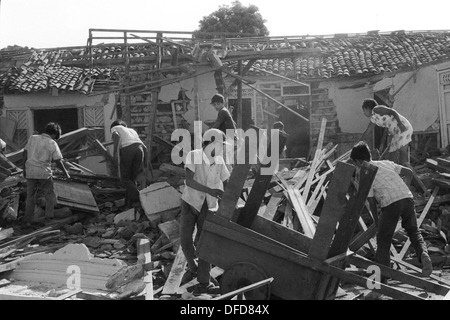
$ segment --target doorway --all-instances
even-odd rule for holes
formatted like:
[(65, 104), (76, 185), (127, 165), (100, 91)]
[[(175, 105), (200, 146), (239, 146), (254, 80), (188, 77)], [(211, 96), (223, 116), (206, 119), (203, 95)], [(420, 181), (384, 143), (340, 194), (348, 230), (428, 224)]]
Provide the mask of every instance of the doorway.
[[(244, 131), (250, 128), (250, 126), (252, 123), (252, 108), (251, 99), (249, 98), (243, 98), (242, 101), (242, 128)], [(237, 125), (237, 110), (238, 100), (236, 99), (228, 99), (229, 108), (231, 109), (232, 116)]]
[(33, 118), (34, 128), (35, 132), (41, 133), (44, 132), (45, 126), (50, 122), (55, 122), (59, 124), (62, 130), (62, 134), (67, 133), (78, 129), (78, 112), (77, 108), (67, 108), (57, 109), (51, 108), (53, 109), (42, 109), (33, 111)]

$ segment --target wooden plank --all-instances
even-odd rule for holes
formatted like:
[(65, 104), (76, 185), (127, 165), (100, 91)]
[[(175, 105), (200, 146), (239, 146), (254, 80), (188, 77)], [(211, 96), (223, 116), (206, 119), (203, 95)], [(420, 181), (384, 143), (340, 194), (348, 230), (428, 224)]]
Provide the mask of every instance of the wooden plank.
[(304, 202), (307, 202), (311, 185), (311, 183), (317, 169), (317, 167), (321, 160), (323, 140), (324, 140), (324, 136), (326, 129), (327, 118), (322, 118), (321, 128), (320, 131), (317, 145), (314, 158), (309, 172), (304, 190), (302, 194)]
[(427, 188), (422, 181), (418, 176), (415, 170), (411, 165), (407, 163), (406, 166), (411, 169), (411, 171), (413, 175), (412, 183), (416, 189), (421, 190), (422, 190), (422, 193), (426, 195), (429, 195), (429, 192)]
[[(420, 227), (428, 212), (432, 205), (437, 194), (439, 190), (439, 187), (435, 187), (432, 194), (429, 199), (417, 222), (418, 227)], [(405, 255), (408, 250), (411, 243), (409, 237), (398, 255), (398, 257), (401, 261), (403, 259)]]
[(426, 159), (426, 164), (428, 167), (433, 169), (439, 172), (448, 173), (450, 173), (450, 167), (442, 166), (440, 166), (436, 160), (432, 159)]
[(378, 168), (368, 163), (364, 163), (360, 170), (359, 188), (355, 194), (351, 195), (346, 207), (345, 212), (341, 219), (329, 252), (329, 256), (334, 256), (344, 252), (347, 250), (353, 236), (362, 211), (364, 209), (367, 197), (374, 181)]
[(438, 164), (438, 165), (442, 166), (446, 166), (450, 168), (450, 159), (448, 158), (446, 158), (438, 157), (436, 160)]
[[(331, 274), (330, 275), (338, 278), (342, 281), (347, 283), (351, 283), (362, 287), (366, 287), (368, 279), (364, 277), (354, 274), (347, 272), (344, 270), (332, 266), (328, 266), (328, 268), (325, 268), (327, 273)], [(395, 299), (404, 300), (426, 300), (419, 296), (413, 295), (406, 292), (382, 283), (372, 281), (373, 285), (377, 285), (380, 289), (372, 289), (373, 291), (381, 293), (391, 297)]]
[[(257, 214), (265, 195), (268, 188), (272, 180), (273, 175), (276, 169), (276, 165), (272, 162), (266, 163), (269, 161), (263, 161), (263, 164), (260, 169), (257, 176), (254, 180), (253, 185), (245, 205), (237, 218), (237, 223), (245, 227), (250, 227), (254, 219)], [(287, 140), (287, 134), (280, 133), (278, 137), (278, 142), (279, 146), (278, 153), (280, 155), (283, 150)], [(267, 147), (267, 151), (272, 149), (270, 140)], [(262, 171), (270, 171), (263, 174)]]
[[(249, 61), (248, 61), (246, 65), (242, 70), (241, 74), (239, 75), (244, 76), (245, 76), (250, 69), (253, 65), (256, 60), (257, 59), (253, 59)], [(235, 79), (232, 83), (227, 89), (228, 94), (230, 94), (232, 91), (240, 82), (238, 79)]]
[(320, 188), (320, 192), (318, 196), (314, 200), (311, 204), (312, 205), (308, 208), (310, 211), (313, 215), (322, 197), (325, 197), (326, 199), (326, 191), (328, 187), (330, 181), (327, 181), (325, 185)]
[(367, 259), (363, 257), (357, 255), (349, 257), (349, 262), (357, 267), (366, 268), (370, 266), (378, 266), (382, 274), (400, 282), (408, 284), (440, 295), (444, 295), (449, 291), (450, 287), (443, 286), (427, 280), (423, 278), (419, 277), (396, 270)]
[(304, 234), (309, 237), (313, 239), (316, 229), (314, 223), (308, 211), (298, 190), (295, 189), (291, 186), (289, 186), (287, 192), (288, 190), (289, 199), (296, 212), (296, 215), (302, 227)]
[[(181, 295), (188, 290), (186, 289), (191, 287), (195, 285), (199, 283), (198, 282), (197, 278), (194, 278), (194, 279), (186, 283), (179, 287), (177, 294)], [(210, 273), (211, 277), (215, 279), (223, 274), (224, 270), (223, 269), (216, 266), (212, 268)]]
[(332, 240), (336, 230), (337, 225), (345, 211), (347, 203), (346, 195), (351, 183), (351, 179), (356, 167), (343, 162), (338, 162), (328, 189), (328, 194), (323, 206), (316, 232), (314, 235), (312, 244), (307, 256), (320, 260), (324, 260), (329, 256), (329, 252)]
[(16, 269), (19, 265), (21, 259), (18, 259), (11, 262), (3, 264), (0, 264), (0, 275), (3, 272), (10, 271)]
[(162, 232), (170, 241), (174, 241), (178, 239), (179, 239), (180, 230), (180, 226), (178, 221), (174, 219), (163, 223), (158, 224), (158, 227)]
[[(377, 246), (376, 241), (371, 237), (369, 240), (368, 245), (371, 251), (375, 254), (375, 249)], [(363, 231), (366, 231), (368, 228), (364, 221), (362, 217), (360, 217), (358, 223), (360, 227)], [(372, 223), (372, 224), (376, 226), (376, 223)], [(368, 204), (366, 200), (366, 202), (366, 207)]]
[(277, 193), (273, 194), (268, 203), (266, 209), (262, 214), (257, 214), (269, 220), (273, 220), (275, 214), (277, 210), (279, 203), (282, 201), (283, 197), (283, 193)]
[(311, 210), (311, 206), (317, 197), (321, 190), (321, 188), (327, 176), (323, 175), (315, 187), (314, 191), (308, 201), (306, 205), (307, 207), (309, 212), (314, 212)]
[(55, 300), (55, 299), (47, 297), (37, 296), (29, 296), (13, 294), (4, 294), (0, 293), (0, 300), (4, 301), (21, 300), (47, 300), (45, 301), (51, 300)]
[(96, 138), (93, 142), (94, 145), (100, 152), (105, 158), (108, 164), (108, 167), (110, 171), (111, 175), (116, 176), (118, 171), (118, 169), (115, 163), (114, 158), (102, 143), (97, 139)]
[(296, 112), (290, 108), (286, 106), (276, 99), (259, 89), (252, 85), (244, 79), (238, 76), (231, 72), (227, 71), (226, 70), (222, 68), (221, 71), (229, 75), (234, 78), (239, 80), (243, 82), (242, 83), (256, 91), (262, 95), (275, 103), (280, 106), (284, 108), (289, 112), (290, 112), (299, 117), (309, 123), (309, 119)]
[(187, 262), (182, 250), (181, 246), (179, 246), (175, 259), (172, 265), (171, 270), (164, 285), (162, 292), (163, 295), (168, 295), (177, 294), (181, 283), (182, 277), (184, 273)]
[(272, 277), (265, 279), (255, 283), (243, 287), (227, 293), (220, 296), (212, 299), (213, 300), (227, 300), (244, 293), (258, 288), (262, 286), (264, 286), (269, 284), (275, 279)]
[[(230, 220), (233, 218), (237, 204), (239, 198), (240, 198), (244, 184), (245, 184), (251, 166), (248, 162), (243, 164), (236, 164), (233, 168), (231, 175), (227, 184), (225, 188), (221, 203), (218, 210), (218, 215), (226, 218)], [(249, 150), (248, 146), (247, 142), (245, 142), (247, 145), (239, 151), (244, 153), (244, 159), (248, 159)], [(237, 156), (242, 157), (242, 154)]]
[[(419, 274), (421, 274), (421, 268), (419, 268), (409, 263), (402, 260), (398, 259), (394, 257), (391, 257), (391, 260), (406, 268), (411, 270)], [(445, 284), (446, 286), (450, 287), (450, 281), (444, 280), (444, 279), (433, 274), (432, 274), (428, 277), (438, 282), (439, 283)]]
[(283, 225), (288, 228), (291, 229), (293, 229), (293, 223), (292, 208), (289, 202), (288, 204), (287, 202), (285, 210), (284, 217), (282, 224)]
[(182, 177), (185, 177), (186, 173), (184, 169), (180, 167), (172, 165), (165, 163), (164, 163), (160, 165), (159, 170), (168, 173)]
[(54, 187), (55, 193), (57, 197), (57, 203), (65, 205), (69, 207), (77, 209), (82, 209), (91, 212), (97, 213), (99, 210), (96, 202), (91, 190), (88, 185), (72, 182), (68, 183), (60, 180), (54, 180)]
[(73, 290), (60, 296), (56, 297), (56, 300), (64, 300), (77, 295), (81, 292), (83, 291), (80, 289), (75, 289), (77, 290)]
[(250, 229), (270, 238), (274, 240), (278, 241), (306, 254), (310, 247), (312, 239), (297, 231), (289, 229), (282, 225), (262, 217), (257, 216), (254, 220)]
[(49, 226), (45, 227), (30, 233), (11, 240), (4, 243), (0, 244), (0, 249), (3, 248), (13, 245), (20, 242), (31, 238), (37, 235), (44, 233), (44, 232), (52, 230), (52, 226)]
[(355, 252), (357, 251), (368, 242), (375, 236), (377, 231), (377, 227), (375, 223), (373, 223), (370, 227), (365, 230), (360, 234), (356, 236), (355, 237), (352, 241), (349, 246), (349, 249)]
[[(351, 193), (344, 212), (339, 221), (339, 225), (332, 241), (328, 254), (328, 258), (334, 257), (346, 252), (353, 236), (362, 211), (365, 206), (367, 196), (370, 190), (378, 168), (368, 163), (364, 163), (360, 170), (359, 189), (352, 194)], [(339, 283), (338, 279), (334, 279), (327, 275), (322, 278), (322, 284), (321, 288), (327, 288), (323, 291), (319, 291), (317, 298), (322, 299), (335, 296)], [(346, 261), (339, 261), (339, 267), (344, 267)], [(322, 211), (321, 218), (323, 213)]]

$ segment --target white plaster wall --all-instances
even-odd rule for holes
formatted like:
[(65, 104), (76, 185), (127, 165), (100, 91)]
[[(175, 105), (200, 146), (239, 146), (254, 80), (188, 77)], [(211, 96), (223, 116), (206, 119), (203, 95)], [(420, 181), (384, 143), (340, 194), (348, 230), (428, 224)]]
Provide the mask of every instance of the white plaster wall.
[[(439, 116), (439, 107), (438, 86), (436, 72), (436, 66), (430, 66), (417, 70), (416, 79), (409, 80), (394, 97), (393, 107), (410, 121), (415, 131), (425, 131), (436, 122)], [(373, 98), (373, 92), (384, 89), (390, 89), (391, 94), (397, 91), (411, 76), (412, 72), (399, 73), (393, 77), (381, 80), (374, 85), (353, 89), (339, 89), (356, 83), (356, 81), (350, 81), (324, 82), (320, 84), (320, 88), (327, 88), (329, 92), (329, 98), (332, 99), (336, 106), (338, 119), (342, 132), (347, 133), (363, 133), (367, 127), (369, 120), (363, 115), (361, 107), (362, 101), (366, 98)]]
[[(393, 107), (410, 121), (414, 131), (425, 131), (439, 118), (439, 100), (438, 85), (436, 73), (436, 66), (430, 66), (417, 70), (416, 79), (411, 79), (398, 93), (395, 97)], [(397, 91), (413, 73), (409, 72), (396, 75), (393, 81), (393, 86), (390, 90), (391, 94)]]
[[(199, 114), (199, 120), (203, 121), (215, 120), (217, 116), (217, 111), (210, 105), (211, 97), (216, 93), (217, 93), (215, 80), (214, 76), (214, 72), (210, 72), (198, 76), (198, 92)], [(190, 79), (184, 80), (173, 84), (162, 87), (160, 92), (158, 98), (164, 102), (169, 102), (178, 98), (178, 94), (181, 88), (185, 89), (186, 96), (191, 99), (191, 108), (183, 117), (191, 124), (190, 131), (193, 131), (193, 122), (195, 119), (195, 112), (194, 108), (195, 104), (194, 100), (195, 96), (194, 85), (194, 78)], [(206, 67), (199, 67), (197, 72), (202, 72), (210, 68), (205, 66)], [(203, 130), (208, 129), (204, 125)]]
[(345, 133), (363, 133), (369, 124), (369, 119), (363, 115), (361, 106), (364, 99), (373, 97), (372, 87), (366, 87), (354, 89), (340, 89), (338, 88), (350, 86), (356, 82), (352, 81), (339, 81), (337, 82), (324, 82), (320, 84), (320, 88), (327, 88), (329, 97), (333, 101), (336, 106), (337, 114), (341, 131)]
[[(22, 110), (30, 108), (72, 106), (76, 107), (89, 106), (103, 106), (104, 110), (104, 123), (106, 142), (112, 138), (109, 130), (110, 125), (115, 118), (110, 119), (114, 104), (115, 104), (115, 97), (114, 93), (107, 95), (88, 96), (80, 93), (68, 93), (62, 92), (57, 96), (53, 96), (48, 93), (31, 93), (27, 94), (5, 95), (4, 98), (5, 110)], [(32, 130), (31, 126), (29, 129)]]

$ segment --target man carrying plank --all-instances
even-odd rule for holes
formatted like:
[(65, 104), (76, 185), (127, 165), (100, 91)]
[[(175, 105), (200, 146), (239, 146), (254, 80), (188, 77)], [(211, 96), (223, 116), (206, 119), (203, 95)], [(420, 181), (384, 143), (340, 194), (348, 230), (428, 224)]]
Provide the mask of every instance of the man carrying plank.
[[(400, 218), (402, 219), (402, 226), (406, 231), (413, 247), (422, 266), (422, 274), (425, 276), (430, 276), (433, 270), (431, 260), (428, 254), (427, 247), (418, 227), (414, 205), (413, 196), (408, 186), (412, 178), (412, 171), (407, 167), (402, 166), (388, 160), (372, 161), (370, 150), (366, 142), (360, 141), (353, 148), (350, 155), (350, 163), (353, 163), (357, 168), (356, 173), (357, 177), (362, 164), (366, 161), (373, 165), (377, 166), (378, 170), (370, 191), (368, 197), (372, 212), (377, 213), (375, 199), (381, 207), (381, 212), (378, 218), (377, 237), (377, 248), (375, 257), (377, 262), (390, 267), (390, 248), (397, 223)], [(401, 178), (404, 176), (405, 181)]]
[(217, 211), (218, 207), (218, 200), (222, 198), (224, 187), (230, 175), (223, 158), (223, 149), (226, 142), (226, 137), (224, 133), (217, 129), (210, 129), (204, 133), (203, 148), (190, 151), (187, 155), (185, 166), (186, 175), (185, 188), (182, 196), (180, 226), (180, 243), (187, 262), (188, 268), (181, 282), (185, 283), (197, 277), (199, 284), (191, 289), (193, 294), (200, 294), (204, 293), (213, 294), (218, 294), (221, 289), (210, 282), (210, 272), (211, 266), (207, 261), (200, 259), (196, 263), (195, 244), (193, 237), (195, 226), (197, 229), (196, 240), (199, 239), (207, 214), (211, 211)]

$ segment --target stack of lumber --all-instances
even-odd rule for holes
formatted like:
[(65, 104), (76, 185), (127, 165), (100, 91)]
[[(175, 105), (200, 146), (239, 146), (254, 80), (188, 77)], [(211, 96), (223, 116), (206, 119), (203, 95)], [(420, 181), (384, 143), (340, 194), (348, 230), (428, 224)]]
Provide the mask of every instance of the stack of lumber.
[[(314, 157), (312, 161), (308, 162), (302, 167), (289, 170), (285, 169), (275, 174), (271, 182), (270, 187), (259, 210), (258, 215), (270, 220), (280, 223), (289, 228), (303, 233), (311, 239), (314, 235), (315, 229), (319, 217), (315, 213), (320, 211), (320, 204), (326, 196), (328, 186), (334, 170), (335, 166), (329, 159), (334, 155), (337, 145), (328, 144), (327, 146), (323, 147), (323, 141), (326, 125), (326, 119), (324, 119), (322, 125)], [(253, 180), (249, 179), (245, 185), (240, 201), (240, 206), (243, 206), (252, 187)]]

